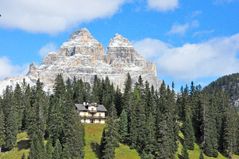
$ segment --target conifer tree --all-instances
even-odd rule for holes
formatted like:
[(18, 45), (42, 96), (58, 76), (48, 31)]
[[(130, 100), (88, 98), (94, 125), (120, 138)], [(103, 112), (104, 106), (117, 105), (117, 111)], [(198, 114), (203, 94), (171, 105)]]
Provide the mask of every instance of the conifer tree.
[(59, 140), (57, 138), (55, 145), (52, 157), (52, 159), (61, 159), (62, 153), (62, 146)]
[(19, 131), (22, 127), (22, 122), (23, 116), (24, 106), (22, 100), (22, 92), (21, 88), (19, 84), (16, 84), (16, 85), (13, 95), (13, 103), (16, 108), (16, 118)]
[(122, 98), (122, 94), (120, 89), (117, 87), (117, 88), (114, 95), (114, 102), (117, 112), (117, 116), (121, 116), (120, 115), (122, 112), (123, 108), (122, 103), (123, 105), (122, 101), (123, 102)]
[(22, 130), (29, 130), (29, 126), (31, 121), (30, 120), (30, 116), (31, 116), (30, 114), (32, 113), (31, 106), (31, 98), (32, 94), (31, 89), (29, 85), (25, 86), (24, 85), (23, 100), (24, 109), (23, 111), (22, 126)]
[(130, 75), (128, 72), (126, 80), (124, 84), (125, 87), (124, 90), (122, 107), (128, 114), (131, 108), (130, 109), (131, 105), (132, 100), (131, 102), (132, 85), (132, 80)]
[[(54, 88), (54, 97), (53, 95), (50, 99), (48, 118), (47, 127), (47, 131), (51, 140), (52, 140), (53, 144), (55, 144), (56, 140), (59, 139), (62, 141), (62, 137), (63, 121), (63, 115), (64, 105), (66, 90), (63, 78), (60, 74), (56, 78)], [(60, 137), (61, 135), (61, 139)]]
[(189, 156), (187, 147), (184, 143), (183, 145), (182, 154), (182, 158), (185, 159), (189, 159)]
[(203, 151), (201, 149), (199, 159), (204, 159)]
[(5, 139), (4, 128), (4, 115), (0, 104), (0, 153), (2, 148), (2, 147), (5, 143)]
[(101, 154), (101, 158), (104, 159), (113, 159), (115, 154), (114, 153), (116, 147), (118, 147), (118, 141), (119, 137), (118, 130), (118, 126), (115, 120), (116, 119), (112, 110), (110, 115), (109, 113), (109, 115), (107, 123), (107, 127), (104, 131), (102, 135), (101, 145), (100, 146)]
[[(63, 111), (63, 141), (63, 147), (65, 148), (64, 152), (70, 155), (68, 157), (72, 158), (81, 159), (82, 159), (84, 155), (83, 152), (83, 148), (84, 144), (83, 139), (84, 141), (83, 132), (83, 127), (80, 122), (80, 119), (77, 114), (74, 107), (73, 98), (73, 93), (70, 81), (68, 79), (67, 84), (66, 99)], [(67, 157), (66, 154), (65, 157)], [(65, 152), (68, 151), (70, 152)]]
[(146, 122), (147, 123), (145, 128), (145, 132), (144, 133), (146, 134), (145, 141), (145, 145), (144, 152), (148, 154), (147, 155), (149, 158), (154, 156), (152, 155), (155, 149), (155, 130), (156, 132), (155, 127), (155, 120), (152, 114), (153, 113), (149, 113), (149, 117), (148, 115)]
[(208, 156), (213, 157), (217, 157), (218, 154), (217, 149), (218, 145), (217, 144), (217, 136), (216, 125), (215, 114), (215, 109), (213, 101), (208, 99), (209, 97), (209, 95), (204, 95), (204, 104), (203, 108), (204, 108), (203, 133), (203, 147), (204, 153)]
[(3, 97), (3, 111), (5, 118), (5, 145), (4, 147), (10, 150), (13, 148), (16, 142), (16, 138), (18, 130), (18, 128), (16, 118), (16, 107), (14, 106), (12, 101), (13, 97), (12, 92), (10, 87), (7, 87)]
[(236, 146), (237, 128), (236, 124), (237, 126), (236, 120), (238, 115), (234, 115), (235, 111), (231, 108), (227, 108), (227, 110), (224, 115), (223, 126), (223, 152), (228, 158), (232, 158), (233, 153), (236, 152)]
[[(192, 97), (191, 97), (194, 93), (194, 88), (192, 85), (191, 88), (192, 89), (189, 94), (189, 90), (187, 84), (186, 87), (183, 89), (182, 87), (181, 94), (180, 106), (181, 108), (181, 119), (183, 123), (181, 128), (182, 132), (184, 135), (184, 143), (187, 148), (188, 149), (193, 150), (194, 148), (194, 141), (195, 141), (193, 125), (192, 120), (192, 112), (193, 106)], [(190, 94), (191, 96), (188, 95)]]
[(52, 144), (51, 140), (49, 140), (46, 145), (46, 159), (52, 159), (53, 157), (54, 148)]
[(40, 130), (35, 130), (36, 132), (32, 135), (31, 144), (29, 156), (29, 159), (46, 159), (46, 154), (44, 145)]
[(128, 138), (128, 116), (126, 111), (124, 109), (121, 113), (120, 117), (119, 126), (119, 130), (120, 140), (122, 143), (126, 143)]
[(182, 127), (182, 131), (184, 135), (185, 145), (187, 148), (188, 149), (193, 150), (194, 148), (194, 133), (192, 124), (191, 117), (187, 114), (190, 112), (187, 112), (185, 113), (186, 117), (185, 115), (185, 120)]

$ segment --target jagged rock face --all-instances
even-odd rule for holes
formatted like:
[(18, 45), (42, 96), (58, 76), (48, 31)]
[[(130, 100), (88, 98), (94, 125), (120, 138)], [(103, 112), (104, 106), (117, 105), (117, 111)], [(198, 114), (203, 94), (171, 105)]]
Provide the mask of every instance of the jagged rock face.
[(84, 81), (92, 84), (94, 79), (94, 75), (96, 75), (100, 78), (105, 78), (107, 75), (111, 81), (117, 86), (122, 89), (124, 88), (124, 84), (126, 77), (127, 73), (130, 73), (134, 84), (137, 80), (139, 75), (141, 75), (143, 79), (147, 80), (148, 82), (156, 87), (160, 87), (161, 81), (157, 79), (156, 70), (156, 66), (146, 60), (136, 52), (132, 45), (127, 39), (117, 33), (114, 38), (111, 39), (106, 54), (104, 54), (104, 49), (101, 43), (96, 40), (87, 29), (82, 29), (79, 31), (74, 33), (71, 38), (60, 47), (59, 51), (55, 52), (50, 52), (44, 59), (41, 65), (37, 66), (33, 64), (30, 65), (28, 74), (23, 77), (19, 77), (18, 80), (10, 79), (0, 82), (0, 89), (4, 89), (6, 84), (9, 85), (14, 84), (25, 78), (27, 82), (33, 85), (39, 77), (44, 84), (45, 91), (52, 90), (55, 78), (58, 74), (62, 74), (65, 79), (69, 78), (72, 79), (75, 77)]

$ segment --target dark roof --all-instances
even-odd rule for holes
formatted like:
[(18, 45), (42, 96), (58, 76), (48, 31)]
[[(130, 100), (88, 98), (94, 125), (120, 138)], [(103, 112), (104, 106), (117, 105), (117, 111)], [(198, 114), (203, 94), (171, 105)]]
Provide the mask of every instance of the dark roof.
[(87, 111), (87, 110), (83, 104), (75, 104), (76, 107), (78, 111)]
[(105, 107), (103, 106), (105, 105), (98, 105), (97, 110), (97, 111), (102, 112), (106, 112), (107, 111)]
[[(75, 104), (76, 107), (78, 111), (88, 111), (88, 109), (82, 104)], [(107, 111), (105, 107), (103, 106), (105, 105), (97, 105), (97, 112), (106, 112)], [(93, 105), (91, 104), (87, 105), (89, 106)]]

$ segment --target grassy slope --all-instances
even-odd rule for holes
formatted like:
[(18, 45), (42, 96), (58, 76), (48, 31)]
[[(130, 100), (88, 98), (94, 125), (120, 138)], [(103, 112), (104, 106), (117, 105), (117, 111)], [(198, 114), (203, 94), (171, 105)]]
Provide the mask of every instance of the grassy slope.
[[(192, 150), (189, 150), (189, 158), (192, 159), (199, 159), (200, 153), (200, 149), (199, 145), (195, 144), (194, 146), (194, 150), (190, 151)], [(176, 154), (176, 159), (179, 159), (179, 157), (181, 154), (181, 152), (183, 147), (181, 143), (179, 141), (178, 144), (178, 150)], [(209, 156), (204, 155), (204, 159), (227, 159), (227, 158), (223, 156), (223, 155), (219, 153), (217, 158), (211, 157), (207, 157)], [(182, 133), (183, 132), (179, 132), (179, 137), (183, 139), (184, 137)], [(239, 159), (239, 156), (235, 155), (234, 154), (233, 159)]]
[[(87, 124), (89, 125), (85, 125), (85, 144), (86, 142), (85, 151), (85, 159), (98, 159), (97, 155), (99, 155), (99, 151), (98, 150), (101, 139), (101, 136), (103, 131), (104, 125), (96, 124)], [(141, 159), (136, 151), (137, 150), (131, 150), (128, 146), (121, 144), (120, 145), (116, 150), (115, 153), (115, 159)]]
[[(189, 150), (189, 158), (192, 159), (199, 159), (200, 153), (200, 149), (198, 145), (196, 144), (195, 143), (194, 149), (193, 151)], [(223, 155), (219, 153), (217, 158), (205, 156), (204, 154), (204, 159), (227, 159), (227, 158), (223, 156)], [(176, 159), (180, 158), (177, 156), (181, 154), (182, 147), (182, 144), (180, 143), (177, 144), (179, 145), (178, 152), (176, 154)], [(239, 156), (235, 155), (234, 154), (233, 159), (239, 159)]]
[(26, 157), (27, 157), (29, 153), (29, 149), (24, 149), (24, 147), (29, 147), (27, 146), (25, 141), (29, 141), (27, 133), (19, 133), (17, 136), (17, 143), (15, 147), (15, 148), (8, 152), (0, 153), (0, 159), (21, 159), (21, 158), (24, 153)]
[[(85, 125), (85, 140), (86, 144), (85, 149), (85, 159), (98, 159), (97, 154), (99, 154), (98, 149), (99, 144), (101, 139), (102, 132), (104, 127), (104, 125), (94, 124), (90, 125)], [(21, 159), (21, 157), (24, 153), (27, 156), (29, 152), (29, 149), (24, 149), (24, 148), (20, 150), (18, 147), (25, 147), (24, 142), (21, 141), (27, 141), (28, 137), (26, 133), (19, 133), (17, 137), (17, 142), (16, 147), (12, 150), (8, 152), (2, 153), (0, 153), (0, 159)], [(135, 150), (131, 150), (128, 146), (120, 144), (120, 147), (116, 149), (115, 154), (115, 159), (140, 159), (137, 152)], [(193, 151), (189, 151), (189, 155), (190, 159), (198, 159), (200, 154), (200, 150), (198, 145), (196, 144), (195, 143), (195, 148)], [(178, 155), (182, 154), (181, 153), (182, 147), (181, 143), (178, 142), (179, 146), (178, 151), (176, 155), (176, 159), (178, 159)], [(225, 157), (220, 154), (217, 158), (218, 159), (226, 159)], [(239, 156), (234, 155), (233, 159), (239, 159)], [(205, 156), (203, 157), (206, 159), (214, 159), (209, 157)], [(183, 135), (180, 132), (179, 136), (183, 139)]]

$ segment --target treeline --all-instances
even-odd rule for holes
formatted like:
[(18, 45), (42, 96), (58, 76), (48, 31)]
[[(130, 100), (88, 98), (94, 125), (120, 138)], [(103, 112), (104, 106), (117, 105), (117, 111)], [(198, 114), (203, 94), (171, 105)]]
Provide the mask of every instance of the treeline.
[(167, 159), (174, 158), (177, 151), (179, 141), (183, 145), (182, 158), (188, 158), (188, 150), (194, 150), (194, 143), (200, 144), (201, 152), (200, 158), (203, 158), (203, 152), (208, 156), (216, 157), (219, 151), (229, 158), (234, 154), (239, 152), (239, 118), (237, 112), (229, 105), (228, 98), (221, 90), (216, 90), (208, 92), (203, 90), (198, 86), (191, 85), (181, 89), (181, 93), (176, 94), (173, 89), (173, 85), (170, 87), (163, 82), (160, 88), (155, 88), (145, 81), (144, 82), (140, 75), (138, 81), (134, 86), (128, 73), (123, 92), (119, 88), (115, 88), (108, 78), (104, 79), (99, 79), (96, 75), (92, 86), (88, 83), (76, 79), (64, 81), (61, 75), (57, 75), (52, 95), (43, 91), (43, 84), (38, 80), (36, 86), (31, 87), (24, 82), (21, 86), (17, 84), (15, 88), (7, 87), (3, 95), (0, 99), (0, 146), (4, 151), (12, 149), (16, 143), (16, 136), (18, 132), (26, 131), (30, 138), (30, 150), (29, 159), (80, 159), (84, 158), (84, 128), (75, 109), (74, 103), (95, 102), (105, 105), (107, 111), (107, 123), (102, 135), (102, 140), (100, 146), (100, 155), (102, 159), (114, 159), (115, 148), (121, 143), (127, 144), (138, 151), (142, 159)]
[[(17, 133), (22, 131), (26, 131), (30, 138), (30, 148), (29, 159), (83, 159), (84, 155), (83, 147), (84, 145), (84, 129), (81, 123), (78, 115), (75, 110), (73, 97), (74, 93), (73, 88), (73, 83), (68, 80), (65, 84), (61, 75), (58, 75), (56, 79), (54, 87), (54, 93), (50, 95), (43, 91), (43, 84), (38, 80), (35, 87), (31, 87), (24, 82), (21, 88), (18, 83), (15, 88), (7, 87), (0, 101), (0, 145), (4, 151), (9, 151), (15, 146)], [(25, 158), (24, 154), (21, 158)]]
[(239, 117), (238, 113), (235, 108), (228, 103), (230, 103), (227, 95), (220, 89), (205, 90), (201, 90), (201, 86), (196, 86), (192, 83), (189, 89), (187, 85), (186, 87), (181, 89), (181, 92), (177, 99), (177, 105), (179, 117), (179, 120), (182, 124), (181, 130), (184, 136), (184, 144), (187, 149), (194, 150), (194, 142), (199, 144), (202, 152), (211, 157), (217, 157), (219, 151), (227, 157), (231, 159), (233, 154), (239, 154)]
[[(182, 88), (180, 93), (176, 95), (173, 89), (173, 83), (171, 88), (163, 82), (159, 90), (150, 87), (148, 81), (144, 82), (140, 76), (137, 83), (133, 86), (129, 74), (125, 84), (124, 94), (116, 94), (114, 104), (116, 109), (116, 113), (111, 112), (108, 126), (103, 134), (101, 150), (104, 159), (111, 159), (114, 155), (114, 148), (118, 146), (116, 141), (127, 144), (136, 149), (140, 154), (142, 159), (167, 159), (174, 158), (178, 147), (178, 142), (182, 143), (183, 147), (180, 158), (189, 159), (188, 150), (194, 150), (194, 144), (196, 143), (201, 147), (200, 158), (203, 158), (203, 153), (211, 157), (217, 157), (219, 152), (231, 159), (232, 155), (239, 153), (239, 115), (235, 108), (229, 104), (228, 96), (220, 89), (211, 90), (210, 92), (202, 90), (200, 86), (195, 86), (192, 82), (190, 88), (186, 86)], [(111, 150), (104, 145), (111, 145)], [(116, 119), (114, 123), (111, 118)], [(118, 126), (118, 131), (114, 130)]]

